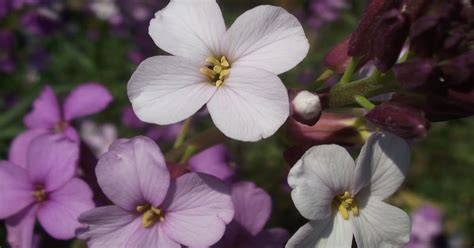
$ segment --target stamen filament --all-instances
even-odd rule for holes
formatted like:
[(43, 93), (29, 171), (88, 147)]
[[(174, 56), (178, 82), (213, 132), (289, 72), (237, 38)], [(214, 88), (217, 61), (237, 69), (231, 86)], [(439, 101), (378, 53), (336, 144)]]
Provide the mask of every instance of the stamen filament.
[(224, 84), (224, 78), (230, 74), (230, 64), (226, 57), (225, 56), (221, 56), (220, 60), (213, 56), (211, 56), (206, 59), (206, 62), (210, 64), (206, 67), (200, 68), (200, 72), (206, 75), (210, 80), (210, 84), (211, 84), (218, 87)]
[(333, 205), (338, 211), (345, 220), (349, 220), (350, 214), (349, 216), (349, 211), (351, 211), (354, 217), (359, 215), (359, 210), (355, 200), (351, 195), (350, 193), (346, 191), (342, 194), (335, 197), (333, 201)]

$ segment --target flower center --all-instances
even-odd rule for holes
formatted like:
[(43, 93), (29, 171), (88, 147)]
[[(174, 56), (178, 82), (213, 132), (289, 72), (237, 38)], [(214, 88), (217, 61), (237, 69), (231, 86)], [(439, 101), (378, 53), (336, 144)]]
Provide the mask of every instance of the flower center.
[(40, 203), (46, 201), (48, 197), (46, 192), (45, 191), (43, 186), (41, 185), (37, 185), (39, 186), (36, 186), (34, 193), (33, 191), (33, 196), (38, 203)]
[(149, 228), (153, 226), (156, 222), (160, 222), (164, 221), (164, 212), (160, 208), (156, 208), (152, 206), (149, 204), (143, 204), (145, 205), (140, 205), (136, 207), (137, 212), (143, 214), (142, 217), (142, 223), (145, 228)]
[(355, 200), (354, 199), (349, 192), (348, 193), (347, 191), (342, 194), (335, 197), (332, 203), (334, 208), (338, 209), (339, 212), (345, 220), (349, 220), (349, 211), (352, 211), (353, 215), (356, 216), (359, 214), (359, 210)]
[(63, 133), (66, 128), (67, 128), (69, 124), (68, 123), (64, 121), (61, 121), (57, 123), (54, 126), (54, 131), (57, 133)]
[(223, 85), (225, 77), (230, 74), (230, 64), (225, 56), (221, 56), (219, 60), (217, 57), (211, 56), (206, 59), (207, 64), (208, 63), (209, 63), (207, 67), (200, 68), (200, 72), (206, 75), (210, 80), (210, 84), (211, 84), (218, 87), (222, 85)]

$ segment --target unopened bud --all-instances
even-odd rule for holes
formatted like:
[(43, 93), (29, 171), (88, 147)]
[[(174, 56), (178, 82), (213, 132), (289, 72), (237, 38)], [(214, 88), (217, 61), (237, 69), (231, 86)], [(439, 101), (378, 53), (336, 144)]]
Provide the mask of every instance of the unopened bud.
[(366, 114), (366, 119), (375, 124), (394, 133), (403, 138), (408, 139), (421, 139), (425, 137), (430, 126), (430, 124), (425, 117), (424, 112), (407, 104), (395, 102), (384, 102)]
[(290, 90), (291, 108), (292, 113), (291, 117), (295, 120), (309, 126), (314, 125), (318, 121), (321, 114), (322, 109), (322, 105), (321, 100), (319, 96), (308, 91), (300, 91)]

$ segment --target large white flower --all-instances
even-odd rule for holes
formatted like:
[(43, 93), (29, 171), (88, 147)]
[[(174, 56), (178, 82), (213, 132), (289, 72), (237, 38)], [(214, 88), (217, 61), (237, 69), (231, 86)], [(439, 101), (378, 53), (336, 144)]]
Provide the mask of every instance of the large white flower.
[(324, 247), (351, 248), (353, 235), (359, 248), (403, 247), (409, 240), (410, 228), (410, 221), (408, 215), (401, 210), (382, 201), (392, 195), (399, 187), (403, 181), (410, 163), (409, 148), (406, 142), (400, 138), (390, 133), (376, 133), (371, 136), (362, 150), (356, 164), (345, 148), (335, 145), (326, 145), (314, 147), (306, 152), (290, 171), (288, 181), (292, 189), (292, 198), (299, 212), (310, 221), (299, 229), (288, 242), (286, 247), (299, 247), (303, 248)]
[(299, 21), (285, 10), (279, 7), (269, 6), (260, 6), (250, 10), (241, 15), (227, 31), (221, 11), (215, 0), (172, 0), (165, 8), (157, 13), (150, 23), (149, 33), (158, 47), (175, 56), (158, 56), (150, 58), (141, 63), (128, 83), (128, 94), (137, 115), (142, 121), (163, 125), (179, 122), (191, 116), (206, 104), (215, 125), (228, 137), (244, 141), (255, 141), (273, 135), (289, 116), (289, 101), (287, 91), (277, 75), (292, 69), (307, 55), (309, 44)]

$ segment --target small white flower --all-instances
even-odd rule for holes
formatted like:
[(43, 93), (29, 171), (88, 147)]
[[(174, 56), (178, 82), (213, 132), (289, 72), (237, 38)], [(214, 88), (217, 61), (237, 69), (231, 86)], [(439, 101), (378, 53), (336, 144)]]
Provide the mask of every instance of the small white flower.
[(109, 147), (118, 137), (117, 131), (115, 126), (111, 124), (104, 124), (99, 126), (98, 124), (92, 121), (84, 121), (80, 127), (80, 135), (82, 139), (91, 149), (96, 157), (100, 157), (103, 154), (109, 150)]
[(137, 115), (142, 121), (163, 125), (180, 122), (195, 113), (206, 104), (215, 125), (228, 137), (244, 141), (255, 141), (273, 135), (289, 116), (289, 101), (287, 91), (277, 75), (292, 69), (307, 55), (309, 44), (302, 27), (297, 19), (282, 8), (271, 6), (259, 6), (242, 14), (227, 31), (221, 11), (215, 0), (172, 0), (164, 9), (156, 13), (150, 24), (149, 33), (158, 47), (175, 56), (158, 56), (150, 58), (141, 63), (128, 83), (128, 94)]
[(288, 242), (286, 247), (299, 247), (303, 248), (324, 247), (351, 248), (353, 235), (359, 248), (402, 247), (409, 241), (410, 231), (410, 221), (408, 215), (402, 210), (387, 204), (382, 201), (392, 195), (402, 183), (410, 163), (409, 148), (406, 142), (400, 138), (390, 133), (375, 133), (369, 139), (356, 162), (352, 158), (344, 148), (336, 145), (326, 145), (314, 147), (307, 151), (291, 170), (287, 181), (293, 189), (292, 198), (299, 212), (310, 221), (299, 229)]

